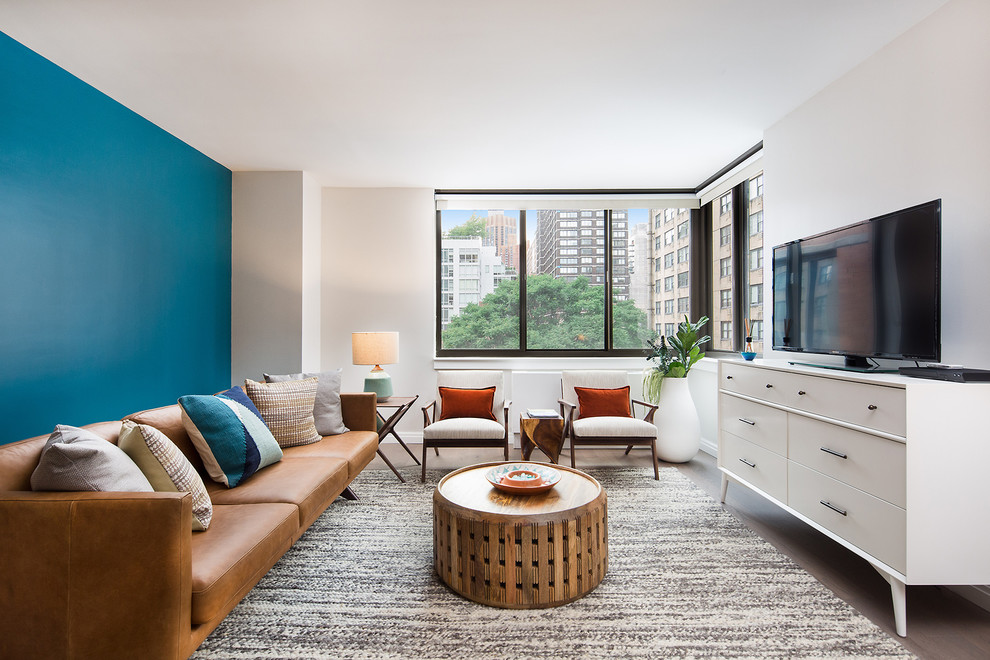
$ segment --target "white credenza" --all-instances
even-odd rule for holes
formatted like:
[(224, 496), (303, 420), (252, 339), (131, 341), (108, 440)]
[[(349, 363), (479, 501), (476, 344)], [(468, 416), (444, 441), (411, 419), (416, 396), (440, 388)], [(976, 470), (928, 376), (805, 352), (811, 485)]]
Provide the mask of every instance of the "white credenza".
[(867, 560), (891, 585), (896, 631), (906, 636), (906, 584), (990, 585), (990, 505), (985, 484), (990, 463), (990, 383), (952, 383), (881, 374), (864, 374), (790, 365), (787, 361), (719, 361), (719, 436), (718, 467), (722, 471), (721, 498), (725, 502), (729, 480), (752, 489)]

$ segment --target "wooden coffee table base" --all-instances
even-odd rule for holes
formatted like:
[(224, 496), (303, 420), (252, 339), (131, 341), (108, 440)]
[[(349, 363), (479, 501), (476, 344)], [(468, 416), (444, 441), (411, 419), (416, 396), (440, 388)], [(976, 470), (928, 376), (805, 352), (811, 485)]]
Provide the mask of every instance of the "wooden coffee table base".
[[(507, 511), (522, 510), (508, 513), (481, 512), (452, 503), (442, 495), (442, 481), (434, 497), (434, 564), (440, 579), (461, 596), (483, 604), (507, 608), (538, 608), (558, 606), (572, 601), (590, 592), (600, 583), (607, 571), (607, 505), (605, 493), (598, 486), (598, 496), (583, 504), (560, 511), (539, 514), (541, 495), (507, 495), (494, 490), (486, 483), (477, 485), (488, 497), (505, 501)], [(581, 477), (597, 482), (575, 470)], [(488, 470), (493, 464), (482, 467)]]

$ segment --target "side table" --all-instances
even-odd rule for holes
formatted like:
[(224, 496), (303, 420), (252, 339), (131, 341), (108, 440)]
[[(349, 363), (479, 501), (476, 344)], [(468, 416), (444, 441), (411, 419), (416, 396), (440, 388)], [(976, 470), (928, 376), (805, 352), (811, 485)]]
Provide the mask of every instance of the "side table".
[(376, 404), (378, 409), (395, 409), (387, 419), (377, 409), (376, 412), (380, 426), (378, 430), (379, 442), (377, 453), (398, 478), (405, 484), (405, 480), (381, 450), (381, 442), (389, 435), (393, 436), (419, 466), (420, 462), (395, 430), (395, 426), (398, 422), (408, 411), (419, 397), (419, 394), (411, 397), (404, 397), (394, 396), (378, 399)]
[(556, 465), (564, 442), (563, 430), (564, 424), (562, 417), (531, 417), (528, 412), (522, 412), (520, 418), (520, 439), (521, 451), (523, 460), (529, 460), (534, 448), (539, 448)]

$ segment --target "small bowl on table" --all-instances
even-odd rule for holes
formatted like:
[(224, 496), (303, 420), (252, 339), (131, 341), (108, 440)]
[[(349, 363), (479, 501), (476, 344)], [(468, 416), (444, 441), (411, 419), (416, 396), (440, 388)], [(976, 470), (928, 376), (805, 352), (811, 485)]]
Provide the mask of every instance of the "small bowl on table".
[(741, 356), (747, 361), (752, 361), (756, 357), (757, 353), (752, 351), (742, 351)]
[(504, 463), (493, 468), (486, 473), (486, 478), (493, 487), (504, 492), (516, 494), (534, 494), (548, 491), (559, 481), (561, 476), (559, 471), (544, 465), (532, 463)]

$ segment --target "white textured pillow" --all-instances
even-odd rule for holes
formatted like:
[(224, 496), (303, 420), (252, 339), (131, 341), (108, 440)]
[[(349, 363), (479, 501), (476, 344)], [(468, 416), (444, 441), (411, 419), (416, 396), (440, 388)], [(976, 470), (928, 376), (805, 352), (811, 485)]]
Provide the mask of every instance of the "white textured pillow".
[(58, 425), (47, 441), (38, 464), (31, 477), (31, 488), (36, 491), (93, 491), (116, 492), (152, 492), (153, 488), (136, 464), (117, 446), (87, 430), (65, 425)]
[(341, 388), (341, 369), (332, 371), (279, 375), (264, 374), (265, 380), (270, 383), (301, 380), (314, 377), (318, 378), (317, 392), (313, 410), (316, 429), (321, 436), (326, 436), (342, 434), (350, 430), (343, 424), (340, 392)]
[(212, 502), (201, 478), (189, 461), (168, 437), (154, 427), (125, 420), (118, 441), (118, 446), (132, 459), (148, 480), (156, 492), (188, 492), (192, 494), (193, 531), (203, 531), (208, 528), (212, 518)]

